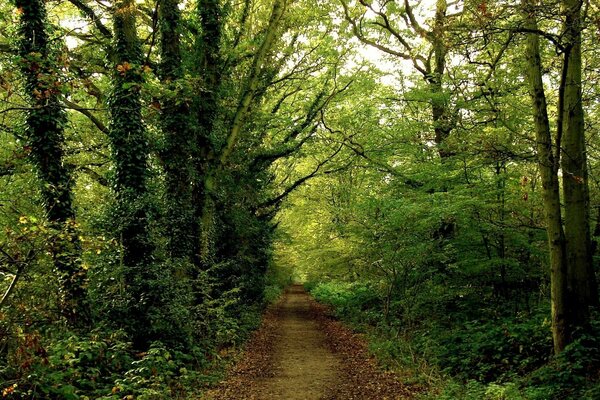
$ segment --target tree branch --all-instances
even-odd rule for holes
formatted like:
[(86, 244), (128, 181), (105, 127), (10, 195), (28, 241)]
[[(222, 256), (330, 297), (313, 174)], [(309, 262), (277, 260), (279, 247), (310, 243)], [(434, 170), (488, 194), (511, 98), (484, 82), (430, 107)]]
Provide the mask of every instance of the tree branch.
[(321, 113), (321, 122), (324, 128), (332, 134), (340, 134), (344, 137), (341, 143), (341, 147), (346, 147), (358, 156), (362, 158), (372, 165), (379, 168), (380, 171), (385, 172), (395, 177), (403, 179), (406, 185), (412, 188), (417, 188), (424, 185), (420, 182), (416, 181), (401, 174), (397, 170), (386, 163), (376, 161), (367, 155), (362, 145), (355, 142), (341, 131), (337, 130), (334, 130), (326, 124), (323, 113)]
[(266, 57), (276, 39), (276, 34), (281, 20), (284, 14), (286, 7), (286, 0), (275, 0), (265, 36), (254, 58), (246, 86), (235, 113), (225, 147), (220, 157), (219, 157), (221, 164), (224, 164), (231, 154), (240, 134), (248, 110), (258, 88), (260, 74)]
[(68, 109), (72, 109), (79, 112), (84, 115), (103, 133), (108, 134), (109, 132), (108, 128), (95, 116), (91, 112), (89, 109), (82, 107), (75, 103), (70, 101), (63, 97), (62, 101), (66, 105)]
[(79, 9), (81, 12), (91, 20), (99, 31), (104, 37), (108, 39), (112, 39), (112, 34), (110, 30), (102, 23), (101, 19), (97, 16), (92, 8), (81, 0), (69, 0), (69, 2)]
[(431, 33), (420, 26), (414, 15), (412, 8), (409, 3), (409, 0), (404, 1), (405, 5), (405, 9), (409, 19), (410, 23), (410, 24), (417, 33), (422, 37), (429, 40), (429, 35), (430, 37)]
[(316, 176), (322, 167), (326, 164), (341, 151), (344, 146), (342, 144), (329, 156), (324, 160), (320, 162), (312, 172), (305, 176), (297, 180), (283, 191), (281, 194), (272, 199), (266, 201), (258, 205), (257, 209), (272, 207), (276, 206), (282, 202), (287, 196), (304, 183), (308, 180)]
[(27, 263), (26, 262), (22, 262), (16, 259), (6, 252), (4, 249), (0, 248), (0, 252), (5, 255), (5, 256), (11, 264), (17, 265), (17, 269), (9, 286), (0, 301), (0, 308), (2, 308), (6, 303), (10, 295), (14, 289)]
[(102, 186), (106, 187), (110, 187), (110, 183), (108, 179), (101, 175), (97, 172), (87, 166), (74, 166), (74, 170), (80, 172), (84, 173), (90, 177), (91, 179), (95, 181)]
[(419, 65), (419, 61), (426, 63), (423, 57), (419, 56), (413, 56), (410, 52), (411, 48), (405, 40), (394, 30), (390, 30), (383, 24), (374, 23), (387, 30), (398, 39), (408, 52), (397, 51), (386, 46), (381, 45), (373, 40), (366, 38), (362, 33), (355, 21), (350, 15), (347, 5), (344, 0), (340, 0), (343, 8), (345, 17), (352, 27), (352, 30), (356, 38), (366, 45), (373, 47), (388, 54), (407, 60), (411, 61), (415, 69), (425, 76), (429, 75), (428, 68)]

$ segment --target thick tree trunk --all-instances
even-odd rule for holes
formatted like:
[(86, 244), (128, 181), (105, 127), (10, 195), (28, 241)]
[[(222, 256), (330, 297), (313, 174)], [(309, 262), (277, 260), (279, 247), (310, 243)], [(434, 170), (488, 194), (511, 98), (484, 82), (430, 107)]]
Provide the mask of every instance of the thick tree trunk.
[(144, 267), (149, 260), (152, 248), (148, 236), (148, 220), (143, 202), (147, 193), (148, 155), (148, 146), (142, 121), (140, 95), (140, 85), (142, 84), (141, 55), (135, 24), (135, 0), (125, 0), (118, 2), (114, 13), (115, 53), (117, 63), (113, 77), (114, 82), (109, 107), (111, 120), (110, 137), (115, 167), (115, 188), (119, 210), (122, 214), (120, 237), (122, 242), (123, 264), (128, 268)]
[(563, 64), (563, 79), (561, 83), (564, 89), (562, 117), (563, 135), (561, 164), (562, 168), (565, 212), (565, 232), (568, 262), (568, 287), (573, 315), (571, 323), (573, 327), (586, 326), (589, 322), (589, 306), (598, 305), (598, 294), (592, 262), (592, 252), (589, 219), (589, 207), (588, 179), (584, 119), (582, 103), (581, 76), (581, 14), (582, 0), (563, 0), (565, 50)]
[(193, 191), (194, 218), (195, 222), (193, 227), (194, 257), (196, 268), (206, 269), (214, 249), (207, 247), (207, 243), (214, 242), (214, 226), (207, 226), (207, 221), (212, 221), (212, 216), (205, 215), (206, 211), (211, 209), (210, 189), (215, 170), (218, 166), (213, 142), (218, 133), (214, 132), (218, 111), (219, 93), (221, 89), (223, 66), (221, 55), (222, 16), (223, 11), (218, 0), (199, 0), (197, 11), (201, 21), (202, 31), (196, 46), (197, 56), (199, 61), (197, 73), (203, 77), (205, 87), (198, 97), (195, 108), (198, 121), (196, 143), (194, 151), (194, 157), (195, 177)]
[(56, 232), (50, 251), (60, 283), (60, 308), (69, 323), (75, 326), (85, 326), (89, 321), (89, 307), (87, 303), (86, 282), (86, 273), (81, 264), (81, 247), (75, 228), (72, 200), (72, 172), (64, 165), (63, 138), (63, 128), (66, 121), (65, 114), (59, 102), (60, 81), (59, 76), (60, 66), (51, 63), (46, 26), (46, 12), (43, 0), (16, 0), (15, 4), (21, 15), (19, 29), (21, 37), (20, 44), (21, 68), (26, 80), (25, 89), (31, 105), (31, 109), (27, 118), (26, 136), (30, 150), (30, 157), (36, 169), (41, 185), (41, 195), (46, 216), (51, 226)]
[(192, 182), (194, 178), (194, 166), (192, 162), (192, 153), (194, 145), (194, 136), (191, 125), (191, 114), (189, 104), (179, 97), (177, 82), (183, 78), (183, 72), (179, 30), (180, 21), (179, 0), (161, 0), (159, 6), (159, 17), (161, 36), (161, 56), (160, 73), (162, 84), (171, 91), (161, 101), (161, 123), (166, 140), (166, 147), (161, 156), (164, 163), (165, 177), (165, 202), (166, 210), (165, 223), (167, 238), (167, 250), (170, 258), (191, 262), (193, 259), (195, 246), (193, 233), (195, 229), (194, 210), (194, 204), (192, 196)]
[(151, 293), (150, 286), (151, 278), (149, 270), (153, 248), (149, 237), (146, 205), (147, 201), (148, 147), (141, 115), (140, 88), (143, 81), (142, 75), (141, 54), (135, 23), (135, 0), (123, 0), (116, 3), (113, 17), (114, 23), (114, 51), (116, 63), (113, 78), (113, 90), (109, 101), (110, 121), (109, 135), (115, 167), (114, 185), (117, 201), (117, 217), (120, 218), (118, 234), (121, 241), (122, 261), (127, 292), (131, 301), (130, 309), (135, 345), (139, 347), (143, 346), (149, 323), (147, 315)]
[[(555, 159), (545, 93), (543, 86), (539, 39), (538, 34), (530, 33), (527, 37), (527, 48), (526, 52), (528, 81), (533, 108), (533, 113), (536, 135), (538, 163), (542, 184), (542, 193), (550, 259), (552, 330), (555, 353), (559, 353), (571, 340), (566, 320), (568, 312), (567, 305), (567, 265), (564, 234), (562, 224), (557, 160)], [(530, 1), (524, 1), (528, 27), (533, 30), (537, 30), (537, 25)]]

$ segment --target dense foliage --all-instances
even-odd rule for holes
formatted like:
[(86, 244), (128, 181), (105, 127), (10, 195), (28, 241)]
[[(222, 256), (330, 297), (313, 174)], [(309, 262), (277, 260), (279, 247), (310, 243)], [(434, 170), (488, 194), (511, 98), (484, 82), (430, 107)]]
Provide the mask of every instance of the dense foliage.
[(600, 202), (598, 136), (600, 103), (599, 8), (594, 2), (575, 0), (472, 1), (222, 0), (105, 0), (29, 1), (0, 2), (0, 389), (4, 398), (75, 399), (184, 399), (215, 381), (224, 362), (258, 323), (261, 311), (291, 280), (304, 281), (318, 300), (330, 304), (338, 316), (369, 335), (373, 351), (385, 366), (401, 369), (432, 398), (503, 399), (598, 398), (600, 357), (597, 275), (599, 266)]

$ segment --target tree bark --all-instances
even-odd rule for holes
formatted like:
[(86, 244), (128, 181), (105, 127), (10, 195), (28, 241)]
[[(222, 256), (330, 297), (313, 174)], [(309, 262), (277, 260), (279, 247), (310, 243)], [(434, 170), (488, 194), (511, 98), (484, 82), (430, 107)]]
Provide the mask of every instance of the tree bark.
[(561, 163), (563, 176), (563, 188), (565, 212), (565, 232), (569, 270), (567, 283), (572, 312), (572, 327), (586, 326), (589, 322), (589, 306), (598, 306), (598, 293), (592, 261), (592, 252), (589, 219), (590, 215), (589, 206), (588, 179), (584, 119), (582, 103), (581, 74), (581, 32), (582, 28), (581, 19), (582, 0), (563, 0), (562, 5), (564, 16), (564, 35), (565, 45), (562, 80), (561, 84), (564, 89), (562, 114), (563, 134)]
[(264, 38), (254, 57), (251, 68), (235, 113), (233, 119), (225, 147), (220, 156), (221, 164), (225, 163), (232, 153), (237, 142), (252, 101), (258, 89), (260, 81), (260, 73), (268, 54), (276, 40), (279, 27), (282, 18), (285, 12), (287, 4), (287, 0), (275, 0), (273, 6), (270, 19), (268, 25)]
[[(555, 353), (559, 353), (571, 340), (566, 320), (568, 312), (567, 307), (567, 264), (565, 242), (565, 237), (562, 224), (558, 170), (558, 160), (556, 160), (547, 109), (547, 103), (543, 83), (542, 64), (540, 54), (539, 35), (530, 32), (527, 36), (526, 49), (527, 75), (529, 88), (532, 101), (532, 106), (536, 135), (538, 167), (541, 176), (542, 190), (550, 263), (552, 329), (553, 340)], [(537, 30), (537, 24), (531, 0), (525, 0), (526, 23), (530, 29)]]
[(161, 52), (160, 75), (162, 83), (170, 92), (161, 101), (161, 125), (165, 135), (166, 145), (161, 157), (164, 164), (165, 178), (165, 205), (166, 209), (165, 222), (167, 241), (167, 252), (171, 258), (192, 262), (195, 246), (193, 233), (195, 229), (194, 212), (194, 203), (192, 197), (192, 182), (194, 178), (194, 166), (192, 162), (192, 152), (195, 144), (191, 124), (191, 111), (187, 100), (180, 97), (178, 82), (185, 85), (182, 63), (179, 26), (181, 22), (178, 0), (161, 0), (159, 4), (159, 18), (161, 37)]
[(141, 61), (142, 57), (136, 29), (135, 18), (136, 13), (135, 0), (123, 0), (116, 3), (113, 16), (114, 28), (114, 51), (116, 64), (113, 75), (113, 87), (109, 102), (110, 119), (109, 136), (115, 169), (114, 176), (114, 187), (117, 203), (118, 235), (121, 242), (121, 256), (125, 283), (130, 302), (129, 309), (135, 346), (139, 348), (145, 344), (147, 330), (149, 326), (147, 311), (151, 301), (150, 283), (151, 279), (149, 268), (153, 249), (148, 232), (148, 218), (146, 206), (148, 166), (148, 146), (142, 121), (140, 91), (143, 82)]
[(35, 167), (41, 186), (41, 195), (46, 216), (51, 227), (55, 232), (51, 245), (50, 253), (59, 278), (60, 292), (60, 307), (63, 315), (72, 326), (85, 327), (89, 322), (90, 317), (86, 286), (86, 273), (81, 264), (81, 247), (76, 230), (75, 215), (72, 203), (72, 186), (73, 180), (71, 172), (64, 163), (64, 138), (63, 133), (66, 116), (59, 101), (60, 85), (60, 66), (53, 64), (49, 48), (49, 40), (46, 29), (46, 10), (43, 0), (16, 0), (15, 4), (21, 17), (19, 26), (20, 42), (21, 69), (26, 81), (25, 88), (31, 107), (27, 119), (26, 135), (30, 158)]
[(438, 0), (436, 6), (436, 10), (433, 29), (431, 33), (431, 41), (434, 65), (433, 70), (427, 78), (432, 96), (431, 104), (432, 112), (432, 118), (435, 136), (435, 142), (438, 148), (439, 155), (443, 159), (453, 155), (454, 153), (448, 150), (446, 140), (449, 136), (452, 130), (451, 112), (443, 89), (442, 79), (444, 75), (445, 69), (447, 50), (445, 42), (445, 23), (446, 19), (447, 5), (445, 0)]
[(202, 31), (196, 45), (197, 57), (199, 61), (196, 73), (203, 78), (205, 88), (197, 98), (195, 109), (197, 117), (197, 134), (194, 155), (195, 178), (192, 196), (194, 207), (194, 218), (195, 222), (193, 228), (194, 252), (194, 263), (197, 269), (206, 269), (212, 259), (211, 254), (215, 251), (206, 244), (214, 242), (214, 230), (212, 215), (205, 215), (211, 208), (210, 188), (215, 170), (218, 166), (215, 155), (214, 138), (219, 135), (214, 130), (219, 111), (218, 106), (222, 81), (223, 66), (221, 54), (222, 19), (222, 9), (218, 0), (200, 0), (198, 4), (197, 13), (201, 21)]

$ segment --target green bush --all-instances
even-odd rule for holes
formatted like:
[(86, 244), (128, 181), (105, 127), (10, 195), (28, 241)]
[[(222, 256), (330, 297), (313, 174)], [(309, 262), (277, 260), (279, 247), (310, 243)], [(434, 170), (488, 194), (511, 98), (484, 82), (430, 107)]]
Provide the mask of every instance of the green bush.
[(98, 329), (86, 336), (70, 335), (57, 335), (44, 341), (38, 332), (29, 333), (21, 332), (17, 335), (17, 347), (12, 350), (6, 367), (0, 369), (0, 377), (14, 383), (9, 398), (79, 399), (80, 394), (97, 395), (104, 393), (107, 387), (111, 387), (118, 374), (126, 369), (133, 360), (130, 344), (122, 331), (117, 331), (107, 334)]
[(499, 379), (509, 378), (513, 375), (524, 375), (545, 364), (549, 359), (552, 353), (552, 341), (549, 326), (545, 318), (546, 314), (543, 310), (537, 313), (529, 315), (523, 315), (517, 318), (507, 318), (489, 321), (469, 321), (462, 327), (451, 330), (433, 332), (439, 344), (436, 349), (435, 355), (440, 366), (452, 375), (464, 380), (473, 379), (484, 382), (493, 382)]
[(162, 343), (158, 342), (154, 342), (146, 353), (138, 360), (131, 362), (130, 367), (123, 375), (124, 377), (116, 379), (110, 395), (101, 397), (102, 400), (114, 400), (135, 396), (133, 398), (140, 400), (152, 400), (169, 399), (173, 397), (172, 389), (175, 384), (175, 378), (182, 373), (186, 373), (187, 371), (179, 360), (174, 359), (170, 351), (166, 349)]
[(470, 380), (465, 383), (454, 381), (447, 383), (442, 392), (438, 394), (425, 396), (429, 399), (444, 400), (455, 400), (459, 399), (464, 400), (526, 400), (516, 384), (512, 382), (501, 384), (494, 383), (486, 384), (474, 380)]
[(380, 295), (373, 284), (369, 282), (363, 283), (335, 282), (317, 283), (310, 292), (318, 301), (332, 306), (339, 317), (348, 320), (356, 325), (376, 323), (381, 319), (381, 307), (382, 301)]
[(569, 345), (556, 357), (549, 363), (530, 374), (523, 382), (528, 398), (535, 400), (540, 400), (548, 398), (565, 399), (571, 398), (576, 399), (597, 399), (600, 392), (600, 321), (594, 320), (591, 331), (580, 335), (578, 339)]

